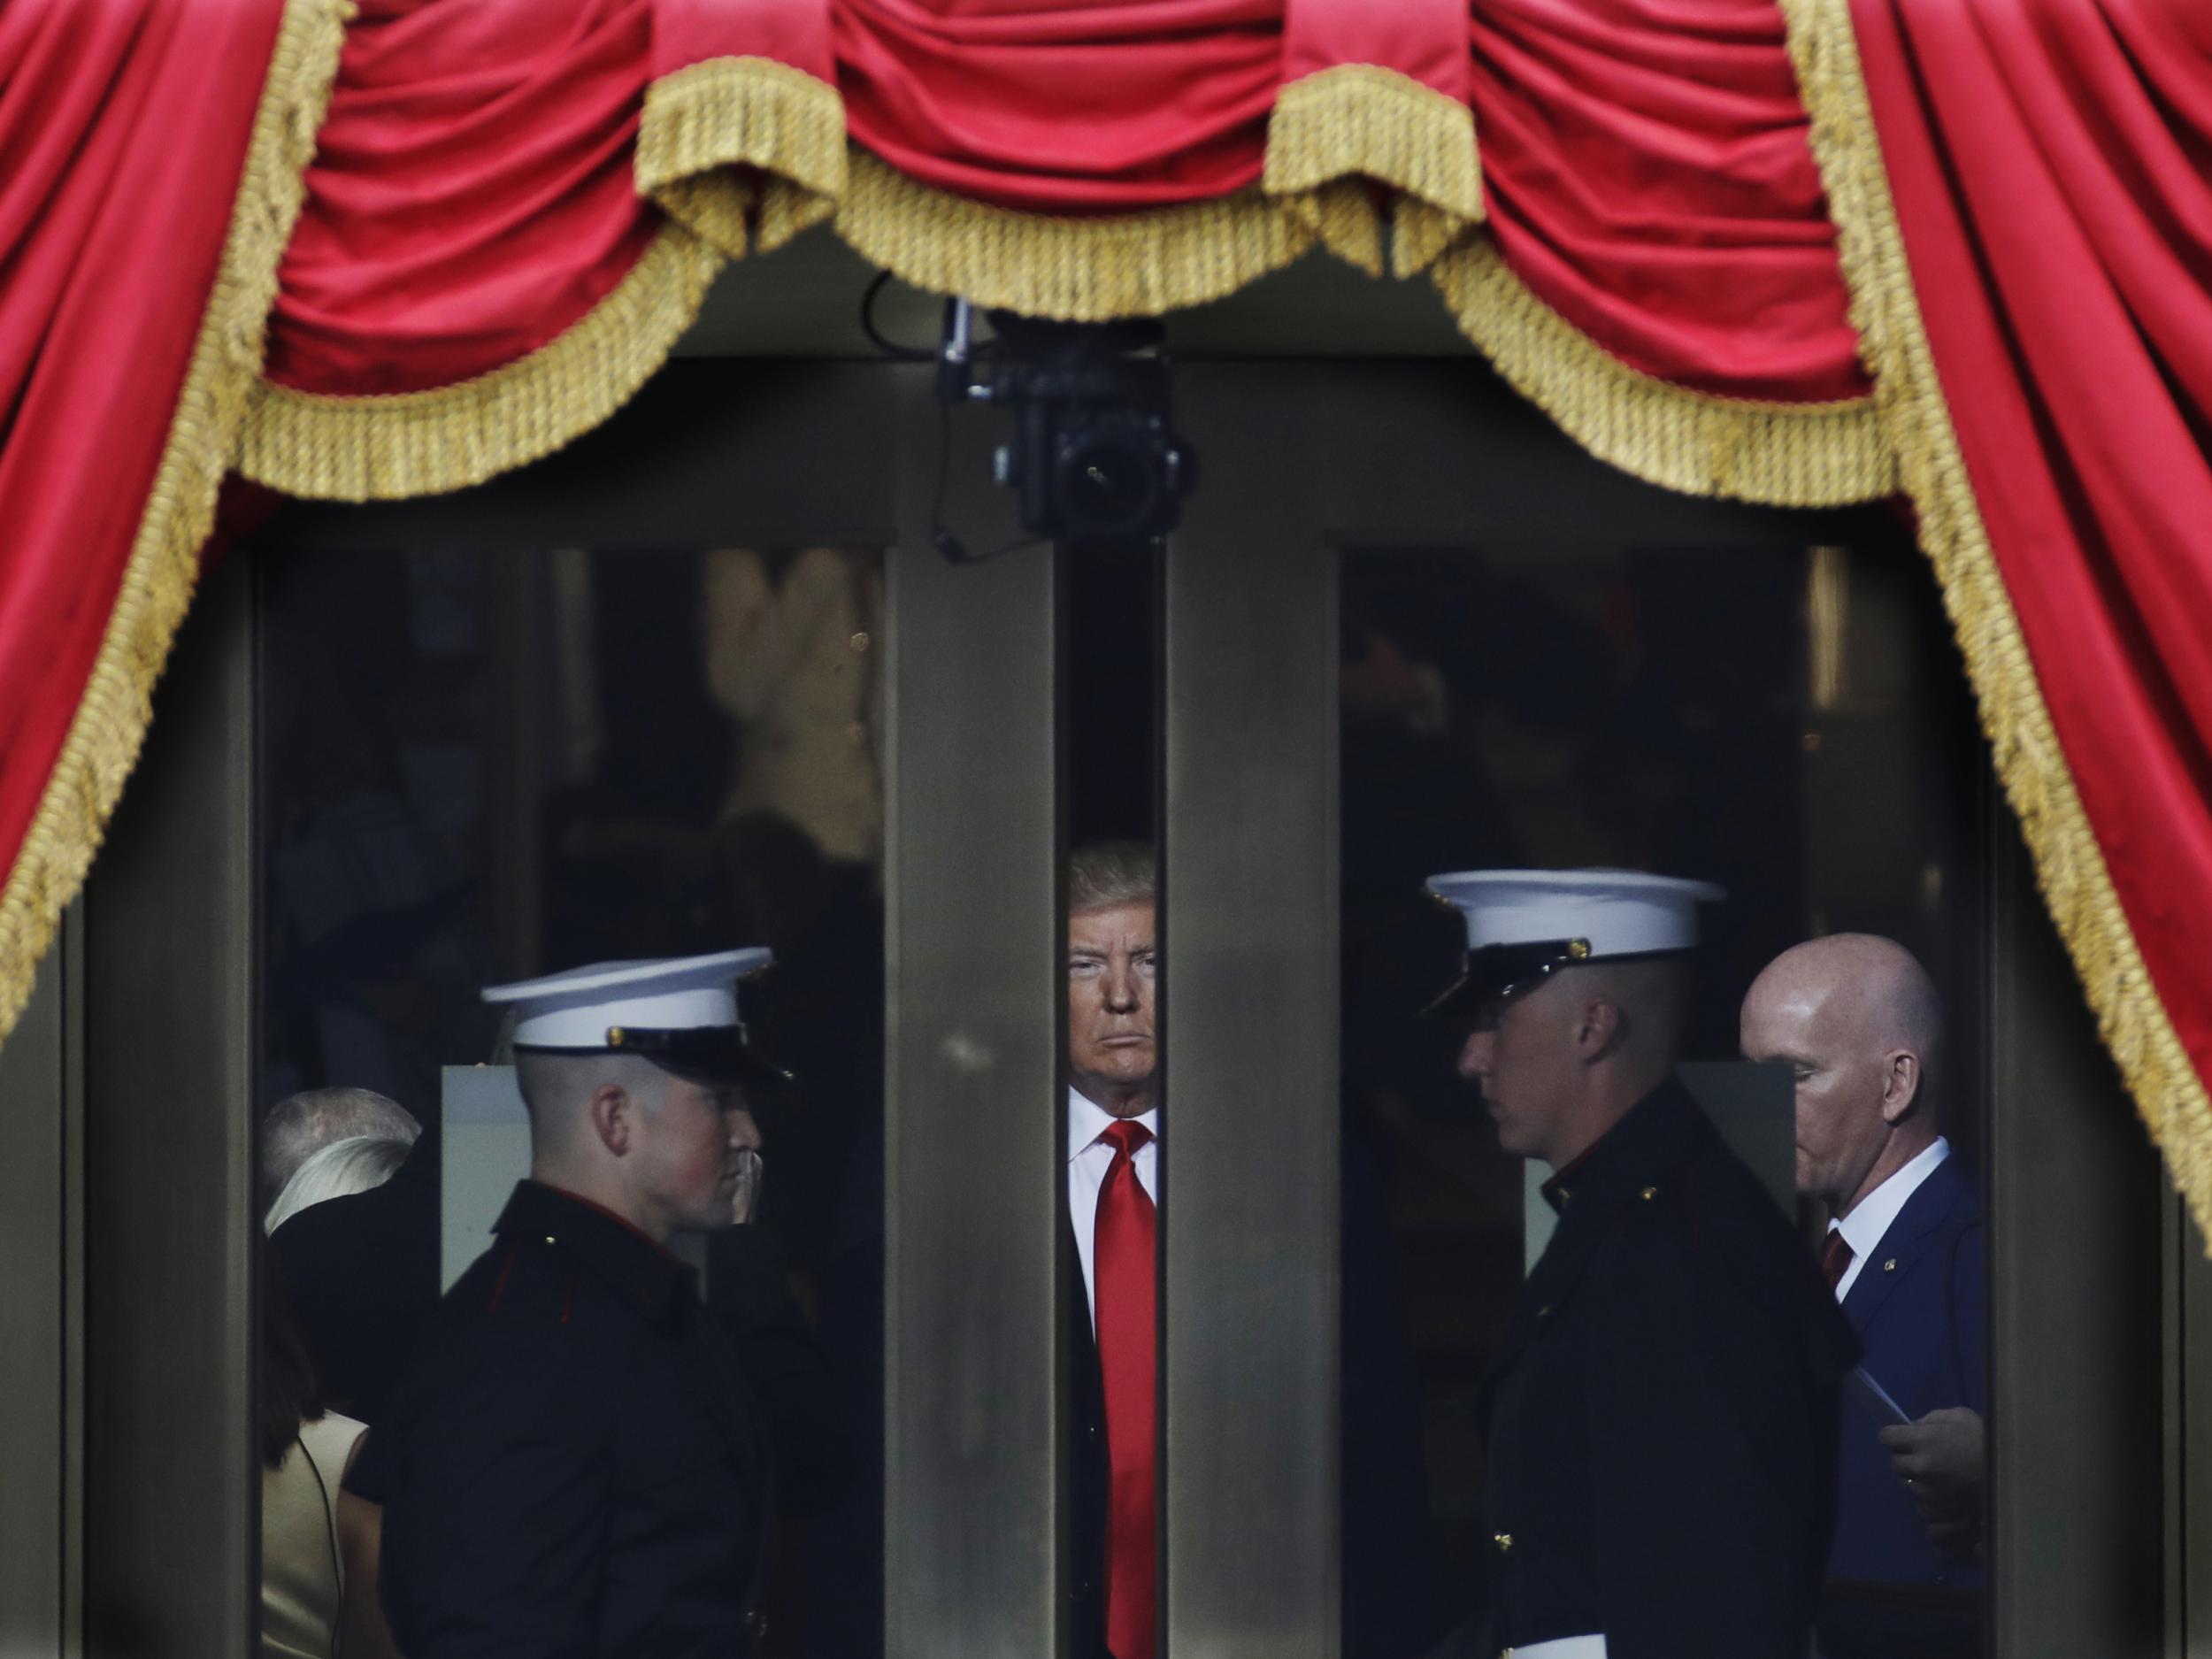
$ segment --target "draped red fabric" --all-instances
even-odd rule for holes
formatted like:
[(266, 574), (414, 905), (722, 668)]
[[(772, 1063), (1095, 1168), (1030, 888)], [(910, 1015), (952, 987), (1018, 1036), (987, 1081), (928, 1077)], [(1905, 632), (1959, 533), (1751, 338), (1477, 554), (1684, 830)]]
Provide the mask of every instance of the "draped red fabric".
[(2153, 0), (2102, 0), (2101, 5), (2008, 0), (1855, 0), (1853, 8), (1868, 92), (1932, 355), (1985, 524), (2060, 741), (2151, 978), (2200, 1077), (2212, 1076), (2212, 958), (2200, 941), (2212, 900), (2212, 12)]
[(839, 0), (833, 8), (840, 84), (853, 138), (920, 182), (998, 204), (1052, 213), (1117, 212), (1212, 198), (1257, 181), (1263, 166), (1266, 122), (1281, 76), (1283, 0), (1134, 0), (1070, 5), (1028, 0)]
[(281, 268), (280, 297), (271, 319), (265, 376), (276, 385), (344, 396), (413, 391), (461, 381), (526, 357), (586, 313), (628, 273), (661, 223), (659, 211), (635, 196), (631, 161), (652, 44), (652, 0), (582, 0), (574, 5), (431, 5), (420, 0), (365, 0), (349, 32), (298, 223)]
[(1629, 366), (1676, 384), (1716, 395), (1793, 402), (1847, 399), (1868, 392), (1822, 188), (1776, 0), (1479, 0), (1471, 6), (1475, 112), (1490, 226), (1504, 261), (1549, 306)]
[(646, 88), (654, 81), (715, 57), (764, 57), (827, 80), (834, 74), (827, 0), (581, 0), (574, 5), (451, 5), (428, 0), (362, 0), (307, 180), (309, 196), (282, 267), (280, 297), (271, 319), (265, 379), (293, 390), (349, 396), (425, 390), (468, 380), (524, 358), (581, 319), (629, 273), (664, 221), (660, 210), (637, 195), (633, 163)]
[(160, 0), (57, 0), (0, 8), (0, 853), (12, 868), (87, 687), (162, 455), (228, 233), (240, 174), (282, 12), (281, 0), (227, 0), (185, 8)]
[(1397, 0), (1388, 7), (1377, 7), (1368, 0), (1288, 0), (1285, 9), (1283, 83), (1340, 65), (1369, 64), (1387, 67), (1464, 104), (1471, 100), (1472, 61), (1466, 45), (1465, 0)]

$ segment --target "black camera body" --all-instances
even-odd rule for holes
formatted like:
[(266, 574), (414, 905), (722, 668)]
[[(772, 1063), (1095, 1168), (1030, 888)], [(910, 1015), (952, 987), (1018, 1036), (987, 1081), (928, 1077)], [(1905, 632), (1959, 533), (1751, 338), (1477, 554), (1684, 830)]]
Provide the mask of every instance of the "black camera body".
[(1006, 406), (1015, 417), (1014, 435), (995, 453), (995, 478), (1017, 491), (1020, 524), (1030, 535), (1073, 541), (1133, 541), (1159, 536), (1178, 523), (1182, 500), (1195, 482), (1195, 454), (1169, 425), (1167, 361), (1157, 352), (1163, 334), (1157, 323), (1077, 324), (1047, 322), (995, 310), (988, 314), (996, 334), (987, 380), (972, 375), (966, 302), (950, 303), (939, 361), (938, 394), (948, 402), (979, 401)]

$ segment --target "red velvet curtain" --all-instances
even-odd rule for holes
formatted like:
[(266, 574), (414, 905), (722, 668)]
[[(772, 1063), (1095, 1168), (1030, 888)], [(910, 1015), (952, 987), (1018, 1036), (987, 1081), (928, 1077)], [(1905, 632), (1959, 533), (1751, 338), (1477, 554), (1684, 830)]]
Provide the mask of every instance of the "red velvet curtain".
[(308, 180), (308, 198), (282, 265), (264, 373), (277, 385), (343, 396), (414, 391), (464, 381), (528, 355), (589, 310), (632, 269), (662, 219), (632, 188), (632, 157), (652, 40), (652, 0), (583, 0), (575, 4), (424, 5), (420, 0), (364, 0), (349, 37)]
[(1504, 262), (1552, 308), (1628, 365), (1672, 384), (1722, 396), (1794, 402), (1839, 401), (1868, 392), (1821, 183), (1808, 142), (1809, 122), (1787, 51), (1783, 14), (1770, 0), (1479, 0), (1471, 6), (1473, 93), (1490, 228)]
[(839, 84), (852, 137), (910, 178), (1000, 205), (1055, 213), (1117, 211), (1209, 199), (1257, 182), (1263, 164), (1267, 119), (1282, 76), (1284, 0), (1125, 0), (1124, 4), (1042, 5), (1020, 0), (956, 6), (920, 0), (840, 0), (834, 7)]
[[(0, 846), (15, 865), (112, 627), (128, 629), (116, 608), (221, 261), (249, 141), (283, 11), (281, 0), (228, 0), (188, 7), (159, 0), (59, 0), (0, 8)], [(43, 897), (12, 881), (0, 940), (19, 951)], [(150, 664), (111, 661), (104, 695), (127, 701), (130, 677)], [(88, 732), (110, 764), (128, 765), (106, 732)]]
[[(339, 400), (454, 387), (529, 358), (623, 289), (665, 223), (635, 174), (646, 101), (695, 69), (765, 63), (796, 103), (738, 111), (709, 75), (673, 118), (669, 155), (718, 153), (715, 127), (833, 111), (857, 145), (934, 190), (1076, 222), (1212, 201), (1262, 183), (1281, 91), (1339, 65), (1366, 65), (1432, 115), (1471, 106), (1488, 226), (1450, 231), (1511, 283), (1466, 284), (1467, 304), (1541, 303), (1502, 325), (1528, 361), (1571, 357), (1571, 396), (1602, 403), (1621, 365), (1663, 396), (1627, 412), (1620, 456), (1666, 443), (1676, 391), (1807, 404), (1861, 398), (1869, 389), (1778, 0), (585, 0), (558, 7), (365, 0), (352, 28), (270, 327), (268, 384)], [(2149, 974), (2199, 1075), (2212, 1068), (2212, 964), (2189, 944), (2212, 895), (2212, 583), (2199, 533), (2212, 507), (2212, 12), (2158, 0), (1848, 0), (1914, 288), (1974, 496), (2068, 767)], [(0, 9), (0, 849), (20, 847), (104, 644), (218, 268), (281, 0), (59, 0)], [(1464, 127), (1430, 119), (1399, 130), (1407, 167), (1425, 165)], [(542, 392), (539, 454), (565, 438), (559, 386)], [(1011, 257), (987, 227), (956, 257)], [(1389, 124), (1379, 103), (1344, 119), (1371, 139)], [(796, 186), (833, 197), (837, 166)], [(599, 368), (587, 350), (561, 372), (588, 380)], [(600, 419), (623, 390), (577, 403)], [(373, 448), (373, 412), (346, 442)], [(465, 398), (436, 417), (467, 423)]]
[(1975, 497), (2056, 733), (2149, 975), (2199, 1077), (2212, 1075), (2212, 959), (2199, 932), (2212, 915), (2212, 8), (2147, 0), (2058, 4), (2055, 0), (1854, 0), (1860, 54), (1918, 303)]

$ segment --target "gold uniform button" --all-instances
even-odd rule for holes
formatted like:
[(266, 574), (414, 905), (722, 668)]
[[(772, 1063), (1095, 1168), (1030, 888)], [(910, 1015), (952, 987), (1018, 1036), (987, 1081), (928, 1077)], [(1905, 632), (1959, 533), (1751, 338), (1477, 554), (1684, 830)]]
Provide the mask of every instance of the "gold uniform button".
[(1549, 1304), (1540, 1308), (1537, 1313), (1537, 1317), (1540, 1320), (1547, 1319), (1551, 1316), (1553, 1310)]
[(1896, 1271), (1898, 1264), (1897, 1259), (1893, 1257), (1886, 1260), (1883, 1265), (1885, 1272), (1893, 1272)]
[(1647, 1186), (1640, 1190), (1640, 1197), (1644, 1201), (1648, 1202), (1654, 1200), (1658, 1190), (1655, 1186)]
[(1514, 1540), (1511, 1534), (1507, 1532), (1501, 1532), (1494, 1535), (1493, 1542), (1501, 1554), (1509, 1553), (1513, 1548)]

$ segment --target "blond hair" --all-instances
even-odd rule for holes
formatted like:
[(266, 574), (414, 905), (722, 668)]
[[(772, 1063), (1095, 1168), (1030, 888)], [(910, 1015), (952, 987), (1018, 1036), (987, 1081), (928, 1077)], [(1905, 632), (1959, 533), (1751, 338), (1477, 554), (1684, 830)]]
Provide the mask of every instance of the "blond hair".
[(1156, 891), (1156, 859), (1151, 844), (1132, 841), (1108, 841), (1091, 843), (1071, 851), (1068, 863), (1067, 902), (1070, 915), (1130, 904), (1155, 902)]

